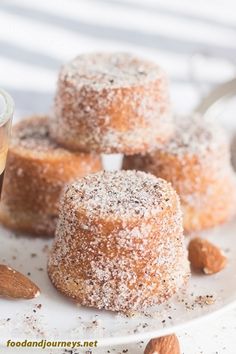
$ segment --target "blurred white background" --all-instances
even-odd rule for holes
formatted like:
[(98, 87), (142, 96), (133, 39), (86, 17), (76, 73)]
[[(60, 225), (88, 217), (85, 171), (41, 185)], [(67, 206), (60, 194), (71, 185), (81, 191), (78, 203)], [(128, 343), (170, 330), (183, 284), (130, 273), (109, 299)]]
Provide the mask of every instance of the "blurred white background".
[[(196, 106), (203, 96), (218, 84), (235, 77), (236, 51), (236, 2), (232, 0), (180, 0), (55, 0), (0, 0), (0, 85), (11, 93), (16, 103), (16, 117), (21, 117), (26, 114), (47, 112), (51, 109), (56, 83), (58, 70), (62, 63), (85, 51), (114, 50), (131, 51), (156, 61), (167, 71), (170, 77), (172, 98), (174, 107), (177, 112), (189, 112)], [(184, 354), (236, 354), (236, 309), (227, 312), (217, 320), (200, 324), (196, 327), (187, 329), (179, 334)], [(143, 349), (133, 345), (127, 347), (130, 353), (142, 353)]]
[(171, 89), (174, 106), (178, 112), (186, 112), (191, 110), (203, 96), (215, 85), (235, 76), (236, 48), (236, 8), (234, 0), (200, 0), (196, 1), (184, 0), (44, 0), (37, 1), (27, 0), (1, 0), (0, 5), (0, 85), (10, 91), (16, 100), (17, 114), (21, 115), (34, 112), (45, 112), (50, 108), (56, 83), (58, 70), (62, 63), (85, 51), (108, 50), (118, 50), (131, 51), (155, 60), (168, 72), (171, 82)]

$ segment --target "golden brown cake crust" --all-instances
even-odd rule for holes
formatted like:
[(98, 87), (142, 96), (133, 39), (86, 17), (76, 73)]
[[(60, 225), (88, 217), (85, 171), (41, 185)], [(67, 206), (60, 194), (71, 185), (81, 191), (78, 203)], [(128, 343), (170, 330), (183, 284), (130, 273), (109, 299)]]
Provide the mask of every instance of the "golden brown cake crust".
[(159, 66), (126, 53), (93, 53), (81, 55), (62, 67), (59, 77), (55, 103), (54, 115), (51, 124), (51, 135), (57, 142), (70, 149), (84, 151), (93, 151), (105, 153), (122, 153), (131, 154), (150, 150), (157, 145), (163, 144), (169, 139), (173, 132), (168, 86), (166, 75)]
[(149, 154), (143, 155), (129, 156), (125, 157), (123, 164), (123, 169), (137, 169), (152, 173), (156, 176), (163, 178), (172, 183), (180, 198), (184, 214), (184, 227), (186, 232), (197, 231), (216, 226), (229, 220), (236, 213), (236, 180), (230, 164), (229, 143), (224, 131), (214, 123), (196, 115), (191, 117), (176, 117), (176, 131), (169, 143), (153, 152)]
[(89, 173), (96, 172), (102, 169), (100, 157), (91, 154), (75, 153), (66, 150), (60, 147), (49, 138), (48, 118), (44, 116), (37, 116), (26, 119), (15, 125), (13, 129), (12, 140), (9, 151), (0, 207), (0, 220), (2, 224), (17, 231), (48, 236), (52, 236), (54, 234), (58, 213), (58, 207), (60, 195), (66, 184), (77, 178), (82, 177)]
[(99, 173), (88, 176), (68, 187), (62, 201), (59, 222), (53, 247), (49, 258), (48, 269), (49, 276), (56, 288), (82, 305), (122, 312), (139, 311), (151, 305), (163, 302), (175, 293), (186, 281), (189, 275), (189, 268), (184, 241), (182, 226), (182, 218), (179, 201), (175, 192), (167, 182), (142, 172), (125, 171)]

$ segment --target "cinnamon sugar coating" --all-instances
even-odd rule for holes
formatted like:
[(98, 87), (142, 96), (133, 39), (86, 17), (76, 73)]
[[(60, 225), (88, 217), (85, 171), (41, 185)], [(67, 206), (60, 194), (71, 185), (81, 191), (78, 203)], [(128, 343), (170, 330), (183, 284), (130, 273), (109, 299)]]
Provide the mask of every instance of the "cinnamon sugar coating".
[(140, 311), (147, 307), (164, 301), (173, 295), (187, 280), (189, 276), (189, 268), (184, 241), (182, 226), (182, 217), (178, 196), (169, 183), (144, 172), (126, 171), (107, 171), (90, 175), (70, 185), (67, 189), (62, 200), (59, 221), (53, 246), (49, 258), (48, 269), (49, 277), (57, 289), (80, 304), (87, 306), (121, 312)]
[(152, 173), (156, 176), (163, 178), (172, 183), (180, 198), (184, 215), (184, 227), (187, 232), (197, 231), (216, 226), (229, 220), (236, 212), (236, 180), (230, 162), (229, 143), (224, 131), (214, 123), (203, 117), (196, 115), (189, 117), (176, 117), (176, 131), (169, 143), (153, 152), (142, 156), (138, 155), (125, 157), (123, 164), (123, 169), (137, 169)]
[(49, 138), (48, 118), (43, 116), (36, 116), (28, 118), (15, 125), (13, 129), (12, 140), (9, 149), (7, 164), (0, 206), (0, 220), (2, 224), (17, 231), (40, 235), (51, 236), (54, 234), (56, 224), (58, 216), (58, 206), (61, 193), (67, 183), (93, 172), (96, 172), (102, 169), (100, 157), (91, 154), (77, 153), (73, 153), (60, 147)]
[(50, 125), (51, 136), (60, 144), (72, 150), (93, 151), (104, 153), (121, 153), (132, 154), (149, 150), (168, 141), (173, 132), (173, 128), (169, 96), (168, 82), (165, 74), (160, 67), (153, 63), (126, 53), (94, 53), (80, 55), (62, 67), (59, 75), (57, 91), (55, 99), (54, 115)]

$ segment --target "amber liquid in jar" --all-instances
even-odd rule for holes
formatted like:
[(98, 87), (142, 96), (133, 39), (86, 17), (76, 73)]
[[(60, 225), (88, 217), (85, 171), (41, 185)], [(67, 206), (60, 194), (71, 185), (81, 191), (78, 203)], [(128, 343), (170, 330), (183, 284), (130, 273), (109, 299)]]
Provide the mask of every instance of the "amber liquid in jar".
[(3, 185), (4, 171), (5, 171), (7, 154), (9, 143), (11, 127), (11, 122), (14, 109), (14, 103), (12, 99), (8, 94), (8, 93), (1, 89), (0, 90), (0, 196), (1, 198), (1, 194)]
[(2, 188), (4, 175), (4, 170), (0, 175), (0, 197), (1, 195)]
[(3, 183), (4, 174), (6, 161), (7, 151), (7, 147), (5, 147), (5, 149), (0, 150), (0, 196), (1, 198), (1, 194)]

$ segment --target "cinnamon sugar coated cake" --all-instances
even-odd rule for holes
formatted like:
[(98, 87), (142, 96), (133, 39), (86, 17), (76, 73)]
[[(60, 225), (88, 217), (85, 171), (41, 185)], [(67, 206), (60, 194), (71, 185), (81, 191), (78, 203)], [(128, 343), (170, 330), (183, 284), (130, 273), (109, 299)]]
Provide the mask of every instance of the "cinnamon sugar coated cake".
[(160, 67), (154, 63), (140, 59), (130, 54), (124, 53), (93, 53), (81, 55), (63, 66), (60, 72), (55, 100), (54, 114), (50, 126), (51, 136), (60, 144), (72, 150), (91, 151), (106, 153), (123, 153), (130, 154), (147, 151), (168, 141), (173, 132), (173, 128), (169, 95), (168, 83), (166, 75)]
[(56, 224), (58, 216), (58, 206), (61, 193), (66, 184), (77, 178), (82, 177), (90, 173), (103, 169), (99, 155), (80, 153), (73, 153), (64, 149), (51, 140), (49, 136), (48, 118), (43, 116), (36, 116), (24, 120), (17, 124), (13, 129), (12, 140), (9, 149), (6, 171), (4, 181), (0, 206), (0, 222), (4, 225), (17, 231), (50, 236), (54, 234)]
[(121, 312), (140, 311), (151, 305), (162, 303), (179, 290), (187, 281), (189, 277), (189, 267), (184, 240), (182, 225), (182, 216), (178, 196), (169, 183), (144, 172), (128, 171), (106, 171), (87, 176), (68, 186), (62, 199), (59, 220), (55, 238), (49, 258), (48, 269), (49, 277), (57, 289), (80, 304), (87, 306)]
[(184, 229), (189, 232), (205, 229), (216, 226), (229, 220), (232, 216), (236, 214), (236, 180), (230, 162), (229, 142), (225, 133), (220, 127), (213, 122), (203, 117), (196, 115), (183, 117), (176, 117), (176, 129), (175, 134), (171, 139), (169, 143), (151, 153), (125, 157), (123, 165), (124, 169), (137, 169), (152, 173), (156, 176), (163, 178), (172, 183), (180, 198), (184, 215)]

